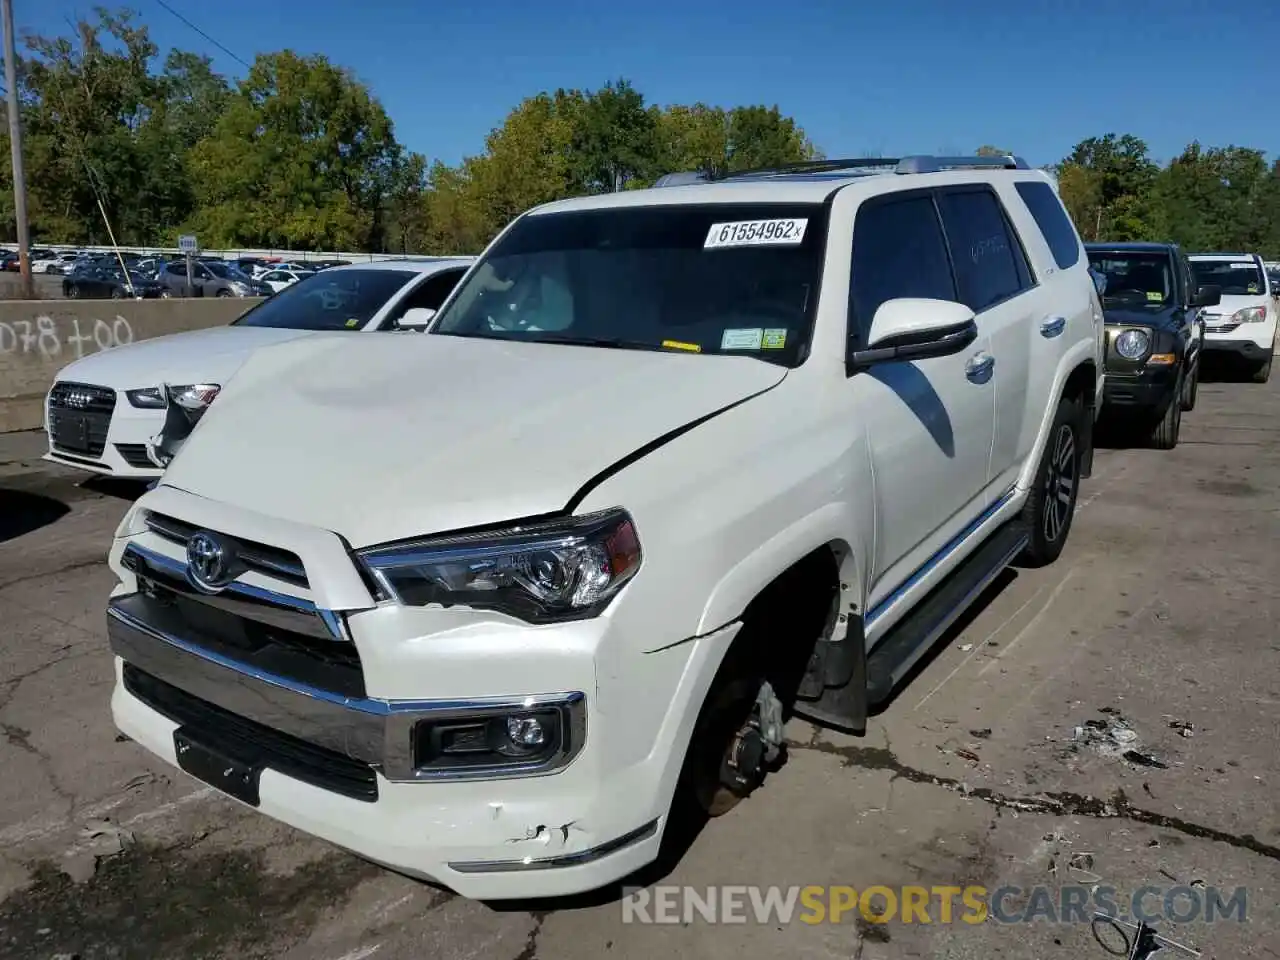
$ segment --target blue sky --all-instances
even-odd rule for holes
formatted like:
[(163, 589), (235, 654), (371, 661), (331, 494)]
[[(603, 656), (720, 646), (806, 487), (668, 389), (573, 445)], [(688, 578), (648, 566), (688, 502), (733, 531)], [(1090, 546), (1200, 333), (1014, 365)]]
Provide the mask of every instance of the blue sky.
[[(895, 0), (873, 4), (852, 0), (728, 0), (615, 4), (577, 0), (482, 0), (427, 3), (422, 0), (304, 0), (288, 3), (236, 0), (167, 0), (173, 7), (244, 60), (274, 48), (321, 53), (354, 70), (384, 104), (406, 146), (450, 163), (482, 150), (484, 137), (522, 97), (557, 87), (596, 88), (610, 78), (628, 77), (651, 103), (775, 104), (795, 117), (827, 156), (969, 151), (984, 143), (1015, 149), (1034, 164), (1054, 162), (1085, 136), (1131, 132), (1147, 140), (1156, 159), (1167, 160), (1193, 138), (1210, 145), (1242, 144), (1280, 155), (1280, 127), (1275, 110), (1280, 4), (1175, 0), (1104, 3), (1075, 0)], [(238, 77), (244, 68), (152, 0), (131, 0), (163, 50), (173, 45), (210, 54), (219, 70)], [(68, 33), (67, 18), (89, 11), (94, 0), (13, 0), (19, 32)]]

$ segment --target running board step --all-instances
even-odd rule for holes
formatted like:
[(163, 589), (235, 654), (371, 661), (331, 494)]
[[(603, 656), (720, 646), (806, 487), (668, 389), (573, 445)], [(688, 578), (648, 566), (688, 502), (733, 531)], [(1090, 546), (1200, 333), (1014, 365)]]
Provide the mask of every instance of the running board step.
[(960, 616), (1022, 551), (1029, 540), (1025, 525), (1015, 519), (996, 531), (882, 639), (867, 656), (867, 696), (869, 705), (878, 705), (887, 700), (896, 686)]

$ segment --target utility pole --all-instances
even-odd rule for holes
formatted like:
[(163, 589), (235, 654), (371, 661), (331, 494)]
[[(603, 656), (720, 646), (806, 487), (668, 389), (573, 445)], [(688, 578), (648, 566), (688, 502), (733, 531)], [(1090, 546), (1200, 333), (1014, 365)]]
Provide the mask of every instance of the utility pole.
[(21, 137), (21, 125), (17, 81), (14, 24), (11, 0), (0, 0), (2, 10), (5, 57), (5, 70), (8, 120), (11, 143), (14, 190), (16, 230), (19, 248), (19, 262), (23, 294), (29, 298), (33, 295), (26, 202), (26, 194)]

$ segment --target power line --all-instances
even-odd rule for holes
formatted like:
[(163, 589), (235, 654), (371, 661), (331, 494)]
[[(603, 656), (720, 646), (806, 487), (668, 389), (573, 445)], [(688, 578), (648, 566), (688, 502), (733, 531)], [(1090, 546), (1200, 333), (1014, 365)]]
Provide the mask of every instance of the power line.
[(249, 70), (251, 65), (173, 8), (164, 0), (155, 0), (156, 3), (223, 52)]

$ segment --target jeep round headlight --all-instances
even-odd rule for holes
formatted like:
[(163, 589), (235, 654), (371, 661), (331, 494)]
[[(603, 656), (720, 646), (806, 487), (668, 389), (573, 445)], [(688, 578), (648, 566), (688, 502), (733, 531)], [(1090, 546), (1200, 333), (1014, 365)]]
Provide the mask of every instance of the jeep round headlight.
[(359, 551), (360, 558), (386, 593), (405, 605), (463, 606), (499, 611), (534, 624), (580, 619), (597, 615), (640, 568), (642, 553), (632, 520), (624, 510), (614, 509), (586, 516), (562, 518), (501, 531), (434, 538)]
[(1148, 331), (1135, 329), (1122, 332), (1115, 340), (1115, 349), (1120, 356), (1128, 360), (1135, 361), (1140, 359), (1149, 351), (1151, 342)]

